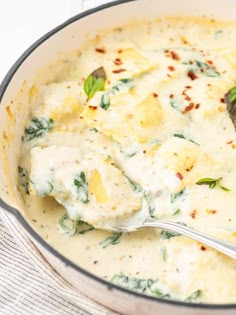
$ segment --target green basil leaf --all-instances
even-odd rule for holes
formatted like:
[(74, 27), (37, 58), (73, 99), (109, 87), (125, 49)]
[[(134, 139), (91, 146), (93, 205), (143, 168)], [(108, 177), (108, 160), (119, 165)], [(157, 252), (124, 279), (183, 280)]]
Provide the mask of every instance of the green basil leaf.
[(229, 96), (229, 99), (232, 104), (236, 104), (236, 86), (234, 87), (230, 90)]
[(104, 69), (102, 66), (91, 73), (87, 78), (84, 83), (84, 90), (87, 96), (87, 100), (91, 99), (96, 93), (96, 92), (104, 90), (106, 78), (106, 74)]

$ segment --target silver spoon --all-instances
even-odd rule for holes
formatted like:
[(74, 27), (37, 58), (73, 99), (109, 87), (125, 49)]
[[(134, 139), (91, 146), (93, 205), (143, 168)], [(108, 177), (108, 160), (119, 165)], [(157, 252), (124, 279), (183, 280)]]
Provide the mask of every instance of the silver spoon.
[(158, 228), (166, 230), (173, 232), (176, 232), (180, 234), (188, 237), (192, 239), (200, 242), (203, 244), (215, 249), (220, 252), (236, 260), (236, 244), (230, 243), (208, 235), (202, 232), (197, 231), (181, 224), (166, 220), (147, 217), (141, 224), (137, 225), (130, 225), (129, 223), (120, 225), (114, 227), (109, 226), (109, 230), (118, 233), (125, 233), (141, 229), (147, 227)]
[[(144, 220), (144, 221), (135, 225), (130, 225), (129, 222), (113, 227), (109, 226), (109, 230), (119, 233), (131, 232), (139, 229), (147, 227), (158, 228), (170, 231), (175, 232), (188, 237), (212, 248), (236, 260), (236, 244), (224, 241), (206, 234), (180, 224), (171, 221), (159, 219), (155, 219), (148, 216)], [(236, 85), (225, 95), (225, 100), (228, 112), (236, 130)]]

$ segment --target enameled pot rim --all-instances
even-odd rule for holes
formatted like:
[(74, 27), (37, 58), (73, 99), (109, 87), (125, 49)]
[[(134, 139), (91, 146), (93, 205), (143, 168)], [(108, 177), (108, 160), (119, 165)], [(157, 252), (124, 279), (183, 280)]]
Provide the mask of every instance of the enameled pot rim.
[[(216, 310), (236, 309), (236, 304), (220, 304), (188, 303), (180, 301), (170, 300), (149, 296), (120, 287), (93, 274), (83, 269), (62, 255), (50, 245), (38, 234), (35, 231), (29, 224), (23, 216), (17, 209), (10, 206), (0, 199), (0, 207), (10, 213), (13, 214), (27, 232), (41, 245), (53, 255), (63, 262), (65, 264), (82, 274), (96, 281), (105, 286), (110, 290), (114, 289), (122, 292), (134, 297), (149, 300), (150, 302), (159, 303), (189, 308), (194, 308)], [(69, 25), (87, 16), (107, 8), (129, 2), (137, 1), (139, 0), (117, 0), (83, 12), (69, 19), (44, 35), (30, 46), (18, 59), (9, 70), (2, 82), (0, 86), (0, 104), (4, 96), (4, 94), (16, 72), (27, 58), (43, 43), (55, 34), (59, 32)]]

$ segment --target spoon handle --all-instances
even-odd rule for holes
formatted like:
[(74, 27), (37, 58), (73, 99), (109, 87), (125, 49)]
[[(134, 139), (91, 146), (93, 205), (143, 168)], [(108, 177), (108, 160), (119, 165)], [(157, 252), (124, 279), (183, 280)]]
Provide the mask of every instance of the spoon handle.
[(145, 227), (162, 228), (173, 232), (177, 232), (183, 235), (200, 242), (223, 253), (228, 256), (232, 258), (236, 259), (236, 244), (220, 240), (217, 238), (210, 236), (206, 234), (192, 229), (177, 223), (171, 221), (154, 219), (152, 218), (147, 218), (141, 227)]

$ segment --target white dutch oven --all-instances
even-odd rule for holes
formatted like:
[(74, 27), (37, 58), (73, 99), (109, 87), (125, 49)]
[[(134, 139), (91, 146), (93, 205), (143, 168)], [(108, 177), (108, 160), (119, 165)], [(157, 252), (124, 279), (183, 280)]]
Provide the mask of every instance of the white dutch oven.
[(24, 125), (29, 112), (28, 99), (28, 88), (31, 86), (36, 73), (40, 68), (44, 68), (58, 58), (58, 53), (78, 49), (88, 32), (93, 34), (99, 32), (99, 29), (114, 27), (127, 22), (133, 18), (142, 18), (159, 17), (172, 15), (193, 16), (204, 16), (229, 20), (234, 20), (236, 15), (236, 0), (230, 0), (126, 0), (114, 2), (86, 12), (74, 17), (47, 34), (35, 43), (20, 57), (7, 74), (0, 88), (0, 198), (0, 206), (7, 211), (15, 215), (32, 240), (52, 266), (69, 282), (85, 294), (100, 303), (122, 314), (143, 315), (172, 315), (185, 314), (192, 315), (225, 314), (236, 314), (236, 305), (221, 305), (189, 304), (182, 302), (169, 301), (151, 297), (129, 291), (118, 287), (89, 273), (65, 258), (43, 240), (31, 226), (24, 214), (24, 206), (17, 189), (17, 165), (19, 152)]

